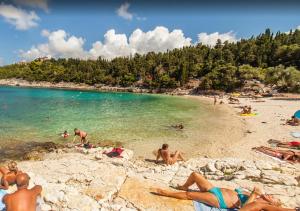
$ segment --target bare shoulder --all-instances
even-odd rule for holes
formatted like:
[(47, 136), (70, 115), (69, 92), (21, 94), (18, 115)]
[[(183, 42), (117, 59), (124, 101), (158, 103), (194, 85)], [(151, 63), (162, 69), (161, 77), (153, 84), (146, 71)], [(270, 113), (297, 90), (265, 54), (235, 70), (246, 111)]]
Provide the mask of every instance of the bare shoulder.
[(34, 187), (30, 189), (32, 191), (36, 194), (40, 194), (42, 191), (42, 186), (38, 185), (35, 185)]
[(10, 198), (12, 194), (7, 194), (3, 196), (2, 201), (5, 205), (9, 199)]

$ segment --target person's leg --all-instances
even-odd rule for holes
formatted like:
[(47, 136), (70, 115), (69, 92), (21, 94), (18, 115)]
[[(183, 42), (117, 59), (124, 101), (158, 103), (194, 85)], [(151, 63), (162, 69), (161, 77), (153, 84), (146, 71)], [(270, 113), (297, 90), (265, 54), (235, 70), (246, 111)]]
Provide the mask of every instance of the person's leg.
[(219, 203), (218, 200), (213, 194), (205, 192), (194, 192), (180, 191), (182, 192), (175, 191), (171, 191), (159, 189), (156, 190), (159, 195), (175, 198), (185, 200), (192, 200), (199, 201), (214, 207), (219, 207)]
[(189, 187), (196, 183), (196, 184), (201, 192), (206, 192), (212, 188), (214, 187), (207, 179), (203, 177), (204, 176), (198, 173), (194, 172), (192, 173), (191, 173), (184, 185), (180, 186), (178, 186), (179, 189), (184, 190), (188, 190)]
[(185, 161), (185, 159), (183, 157), (181, 152), (179, 151), (175, 151), (175, 152), (172, 156), (174, 163), (179, 159), (183, 161)]
[(295, 211), (295, 209), (290, 209), (286, 208), (278, 207), (265, 203), (255, 202), (251, 202), (253, 203), (250, 203), (241, 208), (239, 211), (262, 211), (260, 210), (269, 211)]
[(184, 160), (183, 156), (181, 152), (178, 152), (178, 158), (183, 161), (185, 161), (185, 158)]

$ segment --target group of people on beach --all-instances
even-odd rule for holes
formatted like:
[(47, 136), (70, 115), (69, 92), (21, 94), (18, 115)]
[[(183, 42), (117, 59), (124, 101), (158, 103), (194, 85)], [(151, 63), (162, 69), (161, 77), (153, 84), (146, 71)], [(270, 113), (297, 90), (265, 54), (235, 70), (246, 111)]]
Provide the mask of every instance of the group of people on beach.
[[(185, 200), (192, 200), (201, 202), (210, 206), (225, 209), (229, 208), (230, 209), (236, 208), (242, 211), (300, 211), (300, 208), (290, 209), (281, 207), (281, 202), (277, 199), (270, 195), (264, 194), (262, 192), (259, 188), (255, 187), (251, 192), (244, 190), (240, 188), (233, 190), (226, 188), (221, 188), (215, 186), (211, 183), (202, 175), (193, 171), (190, 175), (186, 181), (183, 185), (179, 185), (175, 188), (180, 191), (174, 191), (159, 189), (156, 190), (156, 194), (163, 196), (175, 198)], [(170, 152), (168, 144), (163, 144), (161, 148), (157, 151), (156, 163), (158, 163), (159, 159), (162, 158), (163, 162), (168, 165), (175, 164), (178, 160), (185, 161), (183, 157), (182, 152), (176, 150), (174, 153)], [(189, 188), (196, 183), (198, 190), (189, 190)], [(292, 156), (291, 154), (287, 155), (284, 154), (284, 156)]]
[[(161, 196), (171, 197), (177, 199), (198, 201), (213, 207), (228, 209), (236, 208), (242, 211), (300, 211), (299, 208), (291, 209), (281, 207), (281, 202), (277, 199), (270, 195), (264, 194), (262, 192), (259, 188), (255, 187), (251, 192), (238, 188), (234, 190), (226, 188), (216, 187), (211, 183), (201, 174), (194, 172), (192, 172), (184, 184), (176, 187), (177, 191), (173, 191), (160, 189), (156, 189), (155, 193)], [(4, 195), (2, 201), (5, 205), (6, 211), (36, 211), (37, 201), (42, 191), (42, 187), (37, 185), (30, 189), (28, 188), (30, 179), (28, 174), (18, 170), (16, 162), (10, 162), (7, 167), (0, 167), (0, 189), (7, 190), (10, 185), (16, 184), (17, 190), (13, 193)], [(163, 144), (162, 147), (157, 150), (155, 163), (159, 164), (160, 158), (165, 165), (172, 165), (179, 161), (185, 161), (183, 153), (179, 151), (171, 152), (168, 144)], [(272, 156), (278, 157), (283, 160), (299, 161), (300, 153), (296, 153), (292, 151), (278, 150), (266, 147), (258, 147), (254, 149), (256, 150)], [(90, 145), (87, 139), (87, 132), (74, 128), (74, 138), (72, 142), (73, 144), (78, 136), (80, 139), (80, 145), (84, 147), (89, 147)], [(277, 145), (281, 147), (300, 146), (300, 143), (276, 142)], [(63, 139), (70, 136), (66, 130), (62, 135)], [(196, 183), (198, 190), (190, 190), (189, 188)], [(251, 107), (247, 107), (247, 112), (251, 111)], [(184, 127), (180, 125), (180, 130)]]
[(42, 187), (40, 185), (36, 185), (32, 188), (28, 189), (29, 185), (30, 178), (28, 174), (18, 170), (17, 164), (13, 161), (9, 163), (7, 167), (0, 167), (0, 189), (6, 190), (12, 185), (17, 185), (17, 189), (14, 193), (7, 194), (2, 198), (2, 202), (0, 200), (0, 204), (3, 203), (5, 206), (5, 211), (35, 211), (37, 206), (37, 201), (42, 191)]

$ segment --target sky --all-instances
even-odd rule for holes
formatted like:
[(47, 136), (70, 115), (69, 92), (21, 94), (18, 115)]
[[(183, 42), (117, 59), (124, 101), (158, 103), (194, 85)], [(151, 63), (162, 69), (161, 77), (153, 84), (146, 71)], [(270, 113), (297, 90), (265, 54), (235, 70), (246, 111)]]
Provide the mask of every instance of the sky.
[(262, 1), (212, 0), (208, 1), (194, 0), (177, 1), (157, 0), (148, 1), (144, 0), (87, 0), (83, 1), (75, 0), (71, 1), (63, 0), (0, 0), (0, 66), (21, 61), (30, 61), (39, 57), (68, 58), (95, 59), (100, 56), (107, 59), (112, 59), (119, 56), (130, 56), (136, 53), (143, 54), (151, 51), (160, 52), (201, 43), (212, 46), (216, 43), (217, 39), (224, 41), (235, 42), (242, 38), (248, 38), (263, 32), (266, 28), (270, 28), (273, 32), (286, 32), (300, 27), (300, 2), (295, 0), (275, 1), (268, 0)]

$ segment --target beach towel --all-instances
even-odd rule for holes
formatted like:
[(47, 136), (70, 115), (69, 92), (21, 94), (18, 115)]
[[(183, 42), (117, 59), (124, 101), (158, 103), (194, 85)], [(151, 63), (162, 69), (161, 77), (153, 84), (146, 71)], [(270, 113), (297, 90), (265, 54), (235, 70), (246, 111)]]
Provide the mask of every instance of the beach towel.
[(114, 158), (112, 157), (123, 158), (121, 155), (121, 154), (124, 150), (121, 148), (113, 148), (111, 152), (105, 153), (103, 154), (105, 154), (109, 157)]
[(222, 209), (214, 207), (209, 206), (203, 203), (197, 201), (193, 201), (193, 203), (195, 211), (236, 211), (239, 209)]
[(291, 132), (291, 135), (296, 138), (300, 138), (300, 132)]
[(259, 114), (257, 113), (252, 113), (248, 114), (240, 114), (240, 116), (255, 116)]
[(2, 199), (4, 196), (5, 195), (7, 194), (5, 190), (0, 189), (0, 211), (5, 211), (5, 204), (3, 204)]

